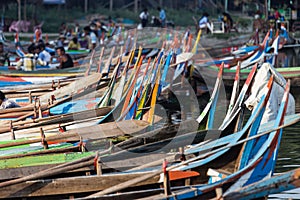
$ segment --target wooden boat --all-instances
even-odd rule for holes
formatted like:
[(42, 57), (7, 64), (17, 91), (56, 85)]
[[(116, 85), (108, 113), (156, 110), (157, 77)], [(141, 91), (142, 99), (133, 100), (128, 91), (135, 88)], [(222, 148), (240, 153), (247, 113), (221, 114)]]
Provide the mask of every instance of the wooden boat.
[[(300, 79), (300, 67), (289, 67), (285, 68), (276, 68), (276, 69), (284, 78), (292, 80), (291, 81), (291, 87), (298, 87)], [(201, 76), (201, 74), (205, 74), (205, 77), (216, 77), (218, 72), (219, 67), (215, 66), (212, 66), (202, 67), (195, 65), (195, 66), (198, 71), (196, 75), (195, 73), (195, 76), (201, 78), (199, 79), (205, 80)], [(236, 70), (234, 69), (226, 69), (225, 67), (223, 74), (223, 80), (226, 86), (230, 87), (234, 86), (232, 84), (235, 77), (235, 74)], [(240, 72), (240, 77), (241, 83), (245, 81), (251, 69), (241, 69)]]
[[(187, 132), (191, 130), (189, 129), (184, 130), (187, 131)], [(100, 137), (99, 139), (101, 139)], [(181, 125), (181, 127), (182, 127), (182, 126)], [(84, 136), (83, 135), (83, 137), (84, 137)], [(96, 137), (97, 137), (97, 136), (96, 135)]]
[[(236, 172), (227, 176), (223, 174), (222, 178), (216, 182), (201, 186), (193, 186), (188, 189), (180, 191), (173, 191), (173, 194), (166, 194), (166, 196), (162, 195), (147, 197), (147, 199), (185, 199), (198, 197), (209, 198), (216, 197), (215, 189), (220, 188), (227, 189), (229, 184), (235, 185), (235, 181), (239, 180), (245, 183), (249, 180), (254, 181), (254, 179), (249, 179), (248, 173), (253, 174), (255, 178), (263, 179), (270, 171), (274, 165), (274, 160), (272, 156), (270, 157), (273, 159), (269, 159), (269, 153), (275, 153), (276, 158), (276, 150), (278, 147), (278, 142), (280, 141), (280, 137), (274, 136), (277, 134), (273, 134), (280, 132), (280, 128), (273, 132), (268, 131), (269, 136), (265, 133), (247, 138), (237, 143), (233, 143), (233, 145), (237, 145), (246, 142), (252, 142), (252, 139), (260, 140), (261, 139), (267, 143), (267, 145), (263, 145), (262, 147), (257, 149), (257, 153), (251, 161), (249, 161), (249, 167), (244, 167)], [(118, 191), (121, 189), (124, 189), (132, 184), (136, 184), (153, 176), (158, 173), (153, 173), (152, 175), (140, 177), (121, 184), (115, 186), (103, 191), (87, 197), (91, 198), (100, 197), (106, 194)], [(276, 120), (275, 124), (282, 123), (283, 118), (285, 111), (286, 103), (286, 99), (288, 91), (285, 93), (280, 111), (281, 111)], [(261, 162), (263, 167), (264, 166), (265, 170), (263, 170), (265, 174), (263, 177), (261, 173), (255, 174), (255, 168), (259, 168)], [(226, 149), (228, 147), (221, 145), (223, 146), (218, 149), (212, 151), (222, 151), (222, 149)], [(115, 199), (117, 197), (121, 198), (122, 194), (114, 195)], [(189, 164), (189, 160), (180, 164), (184, 165)], [(168, 168), (171, 169), (177, 169), (174, 165)], [(269, 165), (264, 165), (265, 162), (271, 163)], [(214, 154), (213, 152), (209, 152), (210, 156)], [(248, 151), (242, 150), (243, 154)], [(273, 149), (272, 147), (273, 145), (277, 146)], [(268, 150), (271, 149), (271, 151)]]
[[(268, 48), (269, 32), (265, 37), (265, 38), (262, 44), (257, 48), (247, 54), (239, 55), (227, 56), (229, 57), (213, 59), (212, 61), (203, 61), (200, 59), (196, 60), (197, 64), (201, 66), (206, 66), (215, 65), (219, 66), (220, 64), (224, 62), (226, 68), (230, 68), (232, 67), (236, 68), (237, 63), (240, 62), (240, 67), (241, 69), (249, 67), (261, 60), (265, 55), (268, 51), (269, 46)], [(272, 43), (273, 48), (274, 48), (278, 46), (276, 42)], [(278, 41), (278, 39), (274, 41)], [(274, 50), (274, 52), (278, 52), (276, 51)]]
[(224, 199), (253, 199), (266, 197), (271, 194), (277, 194), (286, 191), (294, 189), (300, 187), (299, 182), (299, 176), (300, 170), (298, 167), (297, 169), (282, 173), (260, 181), (256, 182), (244, 187), (240, 188), (239, 190), (230, 192), (223, 196)]
[[(188, 199), (193, 197), (206, 198), (220, 198), (228, 192), (228, 193), (233, 189), (235, 190), (245, 186), (263, 179), (268, 176), (272, 174), (277, 154), (278, 148), (280, 142), (282, 129), (278, 129), (266, 135), (260, 137), (249, 134), (249, 138), (247, 138), (247, 142), (241, 152), (241, 156), (238, 163), (238, 170), (233, 173), (227, 173), (217, 172), (217, 177), (221, 174), (220, 178), (214, 181), (207, 185), (199, 186), (195, 186), (190, 189), (188, 189), (181, 191), (175, 192), (171, 195), (167, 195), (166, 197), (158, 196), (152, 197), (150, 198), (163, 199)], [(287, 101), (289, 89), (288, 88), (285, 92), (279, 113), (277, 116), (275, 123), (278, 126), (282, 125), (284, 115), (287, 104)], [(251, 151), (252, 156), (247, 157), (247, 153)], [(254, 140), (249, 140), (252, 136)], [(249, 147), (249, 143), (254, 145)], [(244, 161), (247, 164), (243, 165)], [(255, 149), (252, 153), (252, 149)]]
[[(127, 187), (148, 185), (157, 186), (162, 171), (156, 168), (167, 155), (156, 152), (152, 158), (154, 163), (148, 163), (144, 166), (140, 166), (141, 172), (137, 168), (137, 163), (143, 160), (149, 162), (149, 153), (145, 156), (134, 154), (124, 161), (119, 161), (126, 156), (125, 150), (133, 152), (147, 152), (159, 149), (167, 144), (166, 151), (175, 148), (181, 147), (186, 144), (192, 144), (191, 139), (195, 138), (195, 143), (203, 141), (204, 132), (191, 132), (190, 128), (183, 129), (181, 123), (179, 126), (167, 127), (172, 129), (169, 134), (162, 135), (157, 138), (151, 137), (163, 129), (143, 132), (137, 131), (142, 138), (137, 143), (138, 137), (132, 137), (133, 145), (130, 141), (111, 146), (107, 151), (100, 152), (100, 160), (95, 152), (87, 152), (62, 154), (59, 150), (70, 148), (76, 148), (71, 144), (59, 144), (61, 149), (49, 149), (49, 152), (60, 152), (51, 155), (54, 161), (45, 165), (32, 162), (19, 168), (0, 170), (1, 175), (7, 173), (1, 177), (3, 181), (0, 186), (3, 190), (0, 195), (4, 198), (9, 197), (13, 198), (28, 197), (39, 197), (53, 195), (68, 195), (78, 193), (90, 193), (105, 190), (93, 196), (103, 195), (114, 192)], [(167, 169), (172, 182), (180, 179), (191, 178), (199, 179), (199, 172), (186, 172), (181, 170), (206, 169), (211, 166), (216, 166), (213, 162), (232, 154), (238, 155), (237, 147), (241, 150), (241, 144), (248, 142), (243, 149), (248, 149), (250, 138), (242, 139), (249, 130), (251, 138), (257, 132), (261, 116), (264, 110), (271, 84), (269, 82), (269, 88), (265, 91), (265, 95), (254, 113), (243, 129), (237, 133), (226, 136), (214, 141), (207, 141), (201, 144), (196, 144), (185, 150), (185, 155), (193, 157), (184, 162), (180, 163), (173, 156), (172, 166)], [(78, 129), (83, 131), (80, 135), (76, 130), (56, 136), (41, 137), (35, 140), (16, 141), (26, 146), (29, 142), (43, 141), (61, 142), (72, 141), (79, 144), (85, 143), (90, 148), (97, 147), (95, 143), (102, 139), (121, 136), (125, 134), (122, 129), (117, 133), (113, 133), (107, 123), (98, 125), (107, 128), (103, 135), (96, 135), (86, 128)], [(238, 115), (240, 108), (240, 104), (243, 100), (251, 82), (246, 81), (245, 89), (243, 88), (240, 96), (233, 95), (232, 99), (237, 99), (236, 108), (232, 102), (233, 107), (228, 109), (227, 116), (217, 132), (213, 132), (214, 123), (213, 116), (214, 112), (209, 111), (214, 109), (218, 93), (216, 89), (212, 96), (212, 102), (204, 113), (208, 118), (207, 129), (211, 130), (211, 138), (217, 137), (218, 133), (224, 133), (228, 131), (228, 127)], [(113, 127), (122, 122), (127, 125), (128, 121), (120, 121), (128, 117), (132, 119), (133, 115), (130, 109), (136, 107), (137, 92), (143, 91), (137, 83), (139, 78), (133, 73), (129, 83), (119, 90), (125, 91), (119, 102), (125, 102), (120, 109), (119, 122), (111, 123)], [(162, 73), (158, 72), (157, 77), (153, 78), (153, 87), (147, 95), (150, 105), (154, 105), (159, 91), (159, 82), (164, 83), (164, 73), (167, 68), (162, 68)], [(20, 154), (11, 155), (11, 147), (7, 147), (5, 157), (11, 164), (24, 162), (25, 156), (17, 161), (15, 157), (20, 156)], [(110, 86), (101, 102), (106, 106), (116, 89)], [(62, 177), (72, 175), (76, 173), (81, 174), (88, 171), (99, 174), (98, 176), (83, 176), (68, 178), (55, 178), (58, 176)], [(121, 167), (128, 168), (127, 173), (108, 173), (112, 167)], [(38, 156), (33, 148), (27, 155), (32, 154), (41, 159), (47, 159), (42, 155), (48, 151), (43, 149)], [(186, 121), (185, 123), (195, 129), (199, 122)], [(213, 191), (217, 187), (212, 184), (203, 187), (209, 187), (208, 192)], [(215, 88), (220, 87), (221, 76), (219, 74)], [(146, 194), (142, 197), (159, 192), (156, 188), (156, 192), (139, 192)], [(241, 156), (241, 160), (246, 164), (248, 156)], [(180, 134), (174, 138), (167, 138), (175, 132)], [(36, 125), (37, 128), (50, 122), (46, 121)], [(149, 119), (143, 129), (153, 122)], [(230, 183), (231, 179), (225, 179), (224, 184)], [(116, 80), (114, 76), (110, 84), (115, 84)], [(242, 173), (236, 176), (232, 175), (236, 181)], [(223, 165), (230, 165), (228, 158)], [(154, 167), (154, 171), (148, 168), (149, 164)], [(47, 177), (53, 178), (41, 180), (35, 180)], [(95, 181), (103, 184), (90, 184)], [(188, 189), (182, 187), (184, 194)], [(136, 71), (142, 66), (136, 65)], [(126, 134), (133, 134), (130, 129)], [(140, 80), (151, 80), (145, 77)], [(16, 177), (16, 180), (5, 181)], [(197, 185), (192, 187), (200, 190)], [(72, 181), (72, 186), (66, 183)], [(171, 64), (166, 61), (165, 66)], [(56, 94), (64, 98), (63, 94)], [(213, 148), (212, 152), (205, 152)], [(35, 159), (28, 156), (28, 160)], [(265, 130), (270, 132), (270, 127)], [(151, 144), (140, 145), (149, 142)], [(58, 162), (63, 164), (56, 166)], [(65, 164), (66, 160), (71, 162)], [(125, 183), (119, 185), (120, 181)], [(113, 150), (118, 151), (113, 154)], [(200, 173), (200, 177), (205, 175)], [(121, 193), (119, 197), (124, 197)], [(60, 120), (57, 118), (52, 121)], [(180, 131), (176, 128), (181, 127)], [(259, 148), (258, 152), (262, 154)]]
[[(180, 141), (182, 142), (184, 140), (181, 139)], [(188, 124), (189, 124), (189, 123), (188, 122)], [(184, 132), (184, 131), (183, 130), (183, 132)]]
[[(232, 136), (230, 140), (229, 138), (228, 141), (232, 141), (232, 137), (233, 138)], [(253, 116), (253, 118), (256, 118), (258, 116)], [(154, 173), (151, 173), (151, 177), (153, 174)], [(52, 192), (55, 192), (51, 194), (53, 194), (56, 192), (54, 191)], [(149, 176), (150, 176), (150, 174), (146, 175)], [(206, 148), (202, 149), (204, 148), (201, 149), (203, 150)], [(263, 103), (260, 104), (263, 105)], [(262, 107), (259, 108), (262, 109)], [(254, 128), (253, 128), (254, 130), (256, 129)], [(180, 141), (182, 141), (181, 139)], [(221, 143), (220, 145), (222, 145)], [(249, 123), (250, 123), (250, 122), (249, 121)], [(257, 124), (257, 123), (256, 122), (256, 124)], [(226, 144), (226, 143), (225, 142), (225, 144)], [(209, 146), (209, 145), (208, 144), (208, 146)], [(213, 153), (213, 155), (214, 155), (214, 154)], [(158, 172), (158, 174), (159, 174), (159, 173)], [(42, 194), (42, 193), (41, 192), (41, 194)], [(36, 194), (35, 193), (35, 195), (36, 195)]]

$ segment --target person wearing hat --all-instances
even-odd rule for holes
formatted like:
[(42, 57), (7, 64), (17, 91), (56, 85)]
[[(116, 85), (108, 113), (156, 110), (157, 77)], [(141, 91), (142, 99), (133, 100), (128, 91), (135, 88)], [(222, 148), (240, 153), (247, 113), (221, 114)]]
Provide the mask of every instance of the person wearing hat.
[(210, 25), (208, 17), (210, 15), (207, 13), (205, 11), (199, 21), (199, 28), (202, 29), (206, 29), (208, 33), (208, 30), (212, 32), (211, 25)]
[(63, 47), (64, 45), (64, 44), (66, 37), (64, 35), (60, 35), (57, 42), (57, 47)]
[(57, 53), (59, 57), (58, 57), (60, 64), (58, 67), (60, 69), (62, 69), (72, 67), (74, 66), (73, 60), (70, 55), (66, 53), (64, 47), (57, 47), (56, 49), (56, 53)]

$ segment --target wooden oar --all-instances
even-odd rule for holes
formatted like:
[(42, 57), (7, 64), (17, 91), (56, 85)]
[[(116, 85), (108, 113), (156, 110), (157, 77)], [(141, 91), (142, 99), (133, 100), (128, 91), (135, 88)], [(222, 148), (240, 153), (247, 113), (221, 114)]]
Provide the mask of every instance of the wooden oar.
[[(99, 139), (97, 140), (103, 139), (112, 138), (124, 135), (129, 135), (136, 134), (148, 127), (150, 123), (140, 120), (126, 120), (118, 122), (113, 122), (85, 127), (75, 129), (67, 131), (63, 133), (58, 133), (57, 135), (45, 137), (48, 142), (54, 142), (59, 140), (72, 141), (77, 141), (80, 137), (84, 140), (95, 139)], [(22, 145), (27, 144), (31, 144), (41, 142), (41, 138), (34, 138), (36, 139), (31, 139), (19, 141), (13, 141), (8, 143), (0, 144), (0, 148), (4, 148)], [(161, 119), (157, 116), (156, 121), (158, 121)]]
[[(83, 94), (87, 94), (87, 91), (90, 91), (89, 88), (85, 88), (85, 90), (81, 90), (81, 92), (77, 94), (75, 93), (59, 100), (52, 104), (47, 106), (48, 107), (44, 109), (46, 110), (51, 108), (55, 106), (70, 100), (74, 98), (76, 97), (74, 96), (79, 96)], [(34, 111), (32, 112), (31, 112), (14, 120), (13, 121), (13, 122), (17, 122), (25, 119), (35, 114), (35, 111)], [(103, 87), (103, 85), (98, 85), (94, 90), (98, 89), (99, 88)], [(44, 111), (43, 108), (42, 111)]]
[(97, 68), (97, 73), (101, 73), (101, 68), (103, 56), (105, 48), (106, 47), (102, 47), (101, 52), (100, 54), (98, 63)]
[(80, 78), (82, 79), (77, 80), (66, 86), (52, 92), (46, 94), (40, 97), (39, 98), (41, 102), (46, 102), (53, 97), (54, 97), (57, 99), (61, 98), (65, 96), (70, 96), (70, 95), (78, 93), (78, 91), (81, 91), (89, 87), (98, 83), (102, 77), (102, 74), (96, 73), (85, 77)]
[[(72, 121), (74, 121), (74, 119), (79, 120), (85, 119), (89, 117), (101, 116), (105, 115), (109, 112), (111, 111), (112, 107), (105, 107), (101, 108), (89, 110), (88, 110), (72, 113), (55, 116), (52, 116), (48, 118), (44, 118), (34, 119), (33, 123), (29, 123), (25, 121), (23, 124), (21, 123), (17, 126), (16, 127), (13, 122), (13, 127), (14, 131), (19, 130), (41, 126), (53, 124), (60, 124)], [(11, 128), (9, 124), (5, 127), (1, 127), (0, 130), (0, 134), (5, 133), (11, 130)], [(31, 116), (31, 112), (27, 115)]]
[[(73, 95), (73, 96), (62, 99), (58, 101), (53, 104), (49, 105), (43, 105), (41, 106), (41, 110), (44, 111), (56, 106), (62, 103), (71, 99), (77, 99), (81, 98), (86, 95), (99, 90), (102, 89), (107, 86), (108, 83), (106, 79), (104, 82), (99, 85), (96, 86), (96, 88), (88, 88), (86, 89), (82, 92), (78, 94)], [(15, 109), (19, 111), (28, 110), (28, 113), (24, 116), (23, 116), (19, 118), (24, 118), (29, 117), (34, 114), (34, 107), (31, 108), (32, 107), (28, 106), (29, 108), (25, 107), (7, 109), (0, 111), (4, 113), (13, 111)], [(34, 123), (38, 122), (42, 120), (47, 120), (47, 118), (44, 118), (40, 119), (27, 119), (26, 121), (14, 120), (13, 121), (13, 126), (18, 125), (26, 124), (30, 123)], [(10, 124), (10, 121), (2, 121), (1, 125), (6, 125)], [(1, 131), (1, 127), (0, 129)]]
[(89, 64), (86, 70), (84, 75), (85, 77), (89, 75), (90, 73), (93, 62), (94, 57), (95, 53), (95, 49), (93, 49)]
[(73, 81), (67, 80), (69, 81), (59, 80), (59, 82), (54, 83), (54, 80), (52, 84), (33, 85), (28, 86), (24, 86), (12, 89), (6, 89), (0, 90), (4, 93), (9, 97), (11, 97), (8, 95), (15, 93), (24, 92), (28, 93), (30, 91), (50, 90), (52, 90), (54, 88), (58, 87), (58, 85), (63, 86), (70, 84)]

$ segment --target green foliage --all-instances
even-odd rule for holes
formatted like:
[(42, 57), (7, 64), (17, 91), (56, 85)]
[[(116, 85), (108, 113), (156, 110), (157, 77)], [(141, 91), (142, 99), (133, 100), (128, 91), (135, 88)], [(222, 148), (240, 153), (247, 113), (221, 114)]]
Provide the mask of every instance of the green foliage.
[[(88, 23), (91, 18), (87, 17), (93, 15), (104, 16), (108, 17), (109, 16), (116, 20), (129, 19), (135, 23), (139, 23), (139, 17), (140, 9), (137, 14), (131, 10), (127, 9), (115, 9), (111, 11), (108, 9), (101, 6), (96, 6), (92, 8), (89, 8), (88, 13), (84, 13), (83, 8), (74, 6), (70, 7), (61, 5), (40, 5), (28, 4), (27, 7), (27, 18), (34, 25), (36, 19), (36, 23), (45, 22), (42, 28), (44, 32), (53, 32), (57, 33), (60, 25), (63, 21), (69, 24), (73, 23), (78, 20), (83, 23)], [(204, 11), (199, 11), (183, 9), (177, 10), (165, 8), (167, 20), (174, 22), (175, 26), (190, 26), (194, 28), (195, 24), (193, 19), (193, 15), (198, 21)], [(17, 4), (15, 3), (7, 4), (4, 16), (7, 19), (12, 19), (17, 20)], [(239, 20), (239, 26), (248, 26), (250, 22), (247, 20), (241, 18), (234, 20)], [(211, 11), (209, 9), (204, 10), (210, 14), (210, 19), (216, 19), (218, 13), (214, 13), (217, 11)], [(149, 11), (150, 17), (160, 15), (156, 9), (150, 9)], [(22, 8), (22, 17), (24, 17), (23, 12)], [(32, 30), (32, 26), (30, 30)]]

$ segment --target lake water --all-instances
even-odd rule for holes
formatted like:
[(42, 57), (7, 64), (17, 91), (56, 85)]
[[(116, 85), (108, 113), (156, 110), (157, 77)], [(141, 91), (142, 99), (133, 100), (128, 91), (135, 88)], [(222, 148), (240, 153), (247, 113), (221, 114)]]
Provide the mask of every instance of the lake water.
[[(300, 153), (299, 155), (300, 149), (300, 123), (295, 124), (295, 125), (288, 127), (284, 129), (280, 148), (277, 162), (276, 167), (276, 172), (282, 172), (300, 167)], [(290, 48), (283, 51), (280, 51), (277, 58), (277, 65), (281, 67), (286, 67), (291, 66), (295, 67), (300, 66), (300, 58), (299, 54), (300, 48)], [(296, 113), (300, 113), (300, 92), (299, 87), (295, 87), (291, 88), (291, 92), (295, 98), (296, 106)]]
[[(299, 122), (294, 125), (291, 126), (284, 129), (283, 132), (282, 142), (280, 147), (279, 156), (277, 162), (276, 168), (276, 172), (282, 172), (296, 168), (300, 167), (300, 153), (299, 155), (300, 149), (300, 122)], [(292, 93), (295, 99), (296, 105), (296, 113), (300, 113), (300, 93), (299, 88), (295, 89), (292, 89), (291, 93)]]

